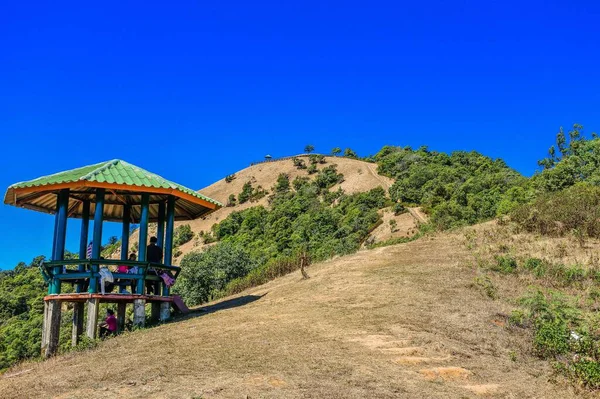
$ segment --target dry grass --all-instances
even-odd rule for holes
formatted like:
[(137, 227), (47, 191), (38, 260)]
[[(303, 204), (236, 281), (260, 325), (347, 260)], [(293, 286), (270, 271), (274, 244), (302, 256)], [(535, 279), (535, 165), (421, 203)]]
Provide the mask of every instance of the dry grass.
[(28, 363), (11, 370), (12, 378), (0, 377), (0, 397), (5, 398), (332, 398), (570, 398), (583, 397), (564, 384), (548, 382), (552, 375), (547, 363), (529, 355), (527, 337), (506, 327), (503, 321), (512, 308), (511, 302), (489, 299), (470, 287), (473, 277), (469, 264), (473, 255), (466, 249), (464, 232), (424, 238), (411, 243), (366, 251), (311, 266), (309, 280), (302, 280), (299, 271), (242, 294), (236, 302), (223, 302), (184, 320), (109, 340), (93, 351), (63, 356), (38, 364)]

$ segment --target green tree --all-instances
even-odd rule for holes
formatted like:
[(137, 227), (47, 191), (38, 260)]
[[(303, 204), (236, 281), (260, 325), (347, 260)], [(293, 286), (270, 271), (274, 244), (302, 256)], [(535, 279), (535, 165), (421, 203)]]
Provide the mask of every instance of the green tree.
[(193, 305), (208, 301), (214, 292), (222, 290), (229, 281), (245, 275), (251, 270), (256, 267), (256, 263), (242, 247), (231, 243), (226, 242), (209, 248), (203, 252), (192, 252), (185, 255), (181, 263), (182, 271), (173, 290), (183, 296), (188, 304)]
[(334, 156), (340, 156), (338, 155), (342, 153), (342, 151), (340, 147), (336, 147), (332, 149), (331, 154)]
[(194, 234), (189, 224), (185, 224), (177, 227), (174, 232), (174, 238), (173, 242), (175, 246), (180, 246), (192, 240), (194, 236)]
[(304, 152), (309, 154), (313, 152), (315, 149), (316, 148), (312, 145), (309, 144), (305, 146), (304, 151)]
[(351, 149), (350, 148), (346, 148), (344, 151), (344, 157), (346, 157), (354, 159), (358, 159), (358, 155)]
[(290, 188), (290, 183), (288, 174), (282, 173), (278, 175), (277, 181), (274, 190), (276, 194), (283, 194), (289, 192)]

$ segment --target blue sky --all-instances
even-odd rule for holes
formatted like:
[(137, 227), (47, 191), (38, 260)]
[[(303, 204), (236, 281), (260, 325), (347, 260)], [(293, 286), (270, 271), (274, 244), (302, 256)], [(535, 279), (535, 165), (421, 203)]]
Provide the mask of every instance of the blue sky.
[[(97, 6), (52, 2), (4, 3), (0, 15), (0, 134), (4, 148), (0, 160), (0, 187), (4, 188), (17, 181), (114, 158), (121, 158), (193, 188), (201, 188), (267, 155), (280, 156), (298, 153), (310, 142), (323, 153), (335, 146), (350, 147), (365, 156), (388, 144), (418, 146), (424, 144), (437, 151), (476, 150), (493, 157), (501, 157), (520, 172), (531, 176), (561, 125), (584, 124), (587, 132), (600, 131), (600, 34), (597, 28), (600, 6), (595, 2), (544, 1), (366, 2), (230, 2), (204, 2), (110, 2)], [(53, 217), (2, 205), (0, 209), (0, 268), (11, 268), (19, 261), (50, 252)], [(70, 223), (68, 249), (76, 249), (78, 226)], [(119, 230), (109, 227), (106, 235)]]

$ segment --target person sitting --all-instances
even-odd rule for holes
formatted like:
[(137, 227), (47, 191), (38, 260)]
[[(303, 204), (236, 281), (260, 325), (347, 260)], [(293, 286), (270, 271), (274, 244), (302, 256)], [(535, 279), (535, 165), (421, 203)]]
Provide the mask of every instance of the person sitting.
[(107, 316), (104, 322), (100, 327), (100, 338), (105, 338), (111, 335), (116, 335), (117, 331), (117, 320), (112, 309), (107, 309)]
[[(118, 279), (118, 283), (120, 286), (120, 294), (128, 294), (124, 287), (129, 283), (131, 286), (131, 293), (135, 292), (135, 279)], [(117, 268), (117, 273), (126, 274), (132, 274), (132, 267), (124, 265), (119, 265)], [(137, 257), (135, 253), (130, 253), (128, 260), (131, 261), (136, 261)], [(137, 267), (135, 271), (137, 274)]]

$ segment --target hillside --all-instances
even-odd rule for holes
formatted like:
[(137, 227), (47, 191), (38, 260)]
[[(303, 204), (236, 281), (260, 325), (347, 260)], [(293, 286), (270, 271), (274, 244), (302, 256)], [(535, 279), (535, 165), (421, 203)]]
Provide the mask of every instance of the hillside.
[[(251, 182), (254, 187), (262, 187), (270, 193), (278, 178), (281, 173), (287, 174), (291, 181), (297, 177), (306, 177), (314, 181), (315, 175), (309, 175), (306, 169), (299, 169), (294, 166), (292, 159), (285, 159), (253, 165), (234, 174), (235, 178), (229, 183), (224, 178), (201, 190), (199, 192), (224, 204), (228, 204), (228, 199), (231, 194), (237, 196), (242, 190), (245, 183)], [(395, 180), (388, 177), (379, 175), (377, 171), (377, 164), (343, 157), (324, 156), (326, 163), (317, 165), (318, 170), (331, 165), (336, 165), (338, 173), (344, 174), (344, 181), (331, 187), (329, 191), (336, 191), (341, 188), (347, 194), (363, 193), (378, 187), (384, 188), (387, 192)], [(384, 222), (372, 235), (377, 242), (384, 241), (392, 238), (409, 236), (413, 235), (420, 220), (409, 213), (396, 216), (389, 208), (381, 211)], [(233, 206), (226, 206), (203, 218), (187, 222), (177, 222), (176, 226), (188, 224), (196, 235), (201, 231), (210, 232), (213, 225), (222, 221), (233, 212), (240, 211), (259, 205), (268, 206), (268, 195), (256, 201), (251, 201), (241, 204), (237, 203)], [(204, 246), (201, 240), (197, 237), (179, 247), (179, 254), (176, 258), (174, 263), (178, 265), (184, 255), (194, 250), (200, 250)], [(389, 223), (392, 219), (396, 220), (396, 228), (392, 232)], [(305, 154), (297, 156), (309, 164), (308, 158)], [(132, 237), (132, 243), (137, 243), (137, 232)], [(119, 256), (120, 251), (116, 251), (114, 256)]]
[[(531, 282), (526, 279), (492, 275), (499, 292), (499, 300), (492, 300), (474, 286), (472, 237), (504, 237), (508, 232), (489, 223), (472, 229), (426, 237), (410, 243), (360, 252), (309, 267), (310, 280), (301, 280), (299, 273), (294, 273), (231, 298), (204, 306), (185, 319), (147, 330), (132, 333), (104, 342), (95, 350), (61, 356), (42, 363), (26, 363), (16, 367), (0, 378), (0, 397), (111, 398), (123, 397), (144, 398), (366, 398), (474, 398), (479, 396), (506, 398), (565, 398), (586, 397), (561, 382), (554, 384), (550, 364), (533, 356), (529, 348), (530, 335), (525, 331), (508, 325), (507, 318), (514, 306), (514, 296)], [(525, 235), (511, 242), (515, 250), (544, 251), (563, 246), (576, 258), (599, 246), (596, 240), (584, 250), (567, 241), (549, 239), (539, 242), (532, 236)]]

